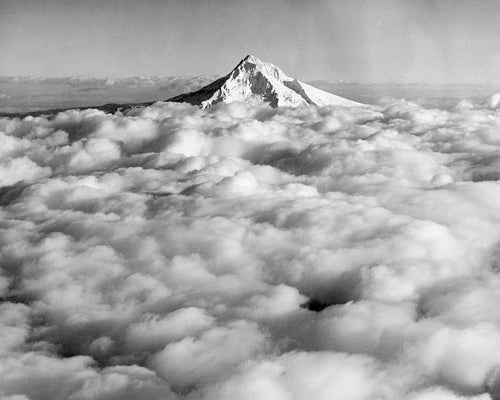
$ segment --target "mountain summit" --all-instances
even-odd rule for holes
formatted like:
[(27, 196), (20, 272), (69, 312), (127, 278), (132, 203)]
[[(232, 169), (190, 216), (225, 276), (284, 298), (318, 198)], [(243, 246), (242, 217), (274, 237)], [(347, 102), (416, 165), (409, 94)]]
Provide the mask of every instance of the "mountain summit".
[(293, 107), (310, 104), (321, 107), (326, 105), (355, 106), (360, 104), (318, 89), (285, 75), (283, 71), (271, 63), (263, 62), (254, 56), (248, 55), (227, 75), (196, 91), (179, 95), (167, 100), (174, 102), (185, 102), (207, 108), (221, 102), (227, 103), (235, 101), (239, 101), (249, 105), (268, 103), (273, 107), (279, 107), (284, 106)]

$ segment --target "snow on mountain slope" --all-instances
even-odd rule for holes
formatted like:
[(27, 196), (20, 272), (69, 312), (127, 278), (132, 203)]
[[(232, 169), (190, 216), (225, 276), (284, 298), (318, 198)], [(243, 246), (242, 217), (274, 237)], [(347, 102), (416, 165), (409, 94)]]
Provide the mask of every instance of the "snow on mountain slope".
[(273, 107), (279, 107), (284, 106), (293, 107), (310, 104), (322, 107), (328, 105), (351, 106), (357, 106), (361, 104), (318, 89), (287, 76), (281, 69), (270, 63), (263, 62), (254, 56), (248, 55), (227, 75), (219, 79), (197, 91), (184, 94), (168, 99), (167, 101), (178, 102), (185, 102), (200, 106), (205, 109), (221, 102), (227, 103), (237, 101), (250, 105), (264, 103), (268, 103)]

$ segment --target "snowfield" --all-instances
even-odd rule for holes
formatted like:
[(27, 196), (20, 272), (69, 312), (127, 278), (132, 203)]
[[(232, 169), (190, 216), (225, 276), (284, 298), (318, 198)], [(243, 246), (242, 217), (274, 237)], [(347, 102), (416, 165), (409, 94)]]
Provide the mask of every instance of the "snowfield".
[(240, 103), (221, 104), (206, 110), (187, 104), (163, 103), (113, 116), (97, 110), (65, 111), (51, 117), (0, 118), (0, 398), (7, 400), (132, 400), (327, 400), (451, 400), (500, 398), (500, 112), (498, 97), (481, 104), (462, 100), (453, 110), (427, 109), (405, 100), (394, 100), (377, 107), (271, 108), (267, 106), (247, 107)]

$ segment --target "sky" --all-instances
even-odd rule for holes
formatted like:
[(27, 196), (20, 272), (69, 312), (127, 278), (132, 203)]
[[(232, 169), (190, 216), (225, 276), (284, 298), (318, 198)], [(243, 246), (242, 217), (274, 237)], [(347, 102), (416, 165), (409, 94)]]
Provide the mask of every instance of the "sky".
[(402, 83), (470, 83), (500, 81), (499, 61), (500, 29), (497, 18), (500, 12), (500, 2), (493, 0), (262, 0), (144, 0), (139, 2), (130, 0), (0, 0), (0, 76), (25, 75), (55, 77), (81, 75), (122, 77), (131, 76), (225, 74), (247, 53), (274, 63), (286, 72), (303, 80), (340, 80), (367, 83), (397, 82)]

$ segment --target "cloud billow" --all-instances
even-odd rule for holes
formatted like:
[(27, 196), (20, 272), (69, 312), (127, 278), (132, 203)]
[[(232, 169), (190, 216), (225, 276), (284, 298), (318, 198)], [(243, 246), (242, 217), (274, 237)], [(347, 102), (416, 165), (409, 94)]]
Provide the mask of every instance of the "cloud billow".
[(485, 399), (500, 397), (500, 293), (498, 289), (500, 194), (498, 183), (498, 110), (491, 104), (459, 104), (454, 110), (427, 109), (407, 101), (393, 100), (382, 106), (353, 108), (247, 108), (238, 102), (205, 110), (185, 104), (161, 103), (114, 116), (97, 110), (65, 111), (53, 117), (0, 118), (0, 189), (1, 217), (0, 244), (0, 397), (7, 399), (285, 399)]

